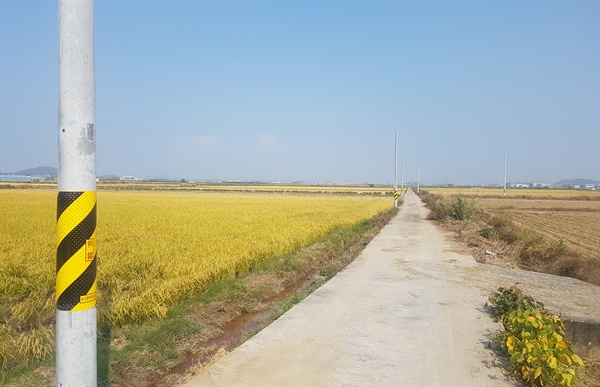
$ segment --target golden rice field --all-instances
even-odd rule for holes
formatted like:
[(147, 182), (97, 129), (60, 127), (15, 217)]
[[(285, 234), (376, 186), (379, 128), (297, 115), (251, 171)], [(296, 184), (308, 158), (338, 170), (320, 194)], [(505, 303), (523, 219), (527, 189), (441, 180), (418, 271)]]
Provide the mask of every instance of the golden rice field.
[[(393, 204), (389, 199), (376, 197), (336, 197), (233, 194), (226, 195), (171, 192), (128, 192), (98, 191), (98, 313), (103, 321), (118, 325), (165, 314), (168, 306), (204, 289), (215, 279), (232, 277), (263, 260), (292, 251), (338, 227), (351, 226), (390, 208)], [(0, 321), (0, 369), (19, 359), (40, 358), (53, 350), (52, 327), (55, 311), (54, 293), (56, 260), (55, 256), (56, 190), (0, 190)]]
[[(391, 195), (393, 192), (393, 188), (384, 186), (362, 185), (312, 185), (308, 184), (304, 185), (270, 184), (235, 184), (225, 183), (217, 184), (195, 183), (165, 182), (152, 182), (138, 181), (110, 182), (100, 181), (97, 186), (98, 191), (107, 190), (136, 191), (169, 191), (192, 192), (212, 192), (235, 193), (239, 192), (248, 193), (295, 193), (318, 194), (382, 195)], [(0, 189), (8, 187), (15, 188), (33, 188), (56, 189), (56, 183), (6, 183), (0, 182)]]
[(289, 193), (342, 194), (366, 194), (375, 195), (379, 194), (383, 195), (392, 193), (392, 188), (388, 187), (361, 185), (344, 186), (332, 185), (296, 185), (272, 184), (266, 185), (262, 184), (250, 185), (224, 184), (199, 184), (166, 182), (162, 183), (137, 182), (125, 182), (113, 183), (103, 182), (98, 185), (99, 190), (106, 189), (129, 190), (166, 190), (189, 191), (224, 192)]

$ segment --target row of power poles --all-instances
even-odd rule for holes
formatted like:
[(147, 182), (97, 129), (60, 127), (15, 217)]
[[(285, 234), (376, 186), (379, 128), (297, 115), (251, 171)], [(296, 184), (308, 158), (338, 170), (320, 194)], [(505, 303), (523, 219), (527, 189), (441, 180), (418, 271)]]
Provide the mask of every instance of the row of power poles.
[[(395, 141), (394, 164), (394, 207), (398, 207), (398, 197), (399, 197), (397, 181), (398, 169), (398, 132), (396, 129), (395, 134)], [(503, 195), (506, 196), (507, 182), (507, 170), (506, 153), (506, 149), (504, 149), (504, 170), (503, 191)], [(401, 188), (400, 192), (404, 195), (404, 160), (402, 160), (401, 169)], [(417, 194), (420, 190), (420, 165), (417, 171)]]
[[(399, 195), (398, 188), (398, 132), (396, 129), (395, 134), (395, 141), (394, 164), (394, 207), (398, 207), (398, 199)], [(402, 158), (401, 165), (401, 185), (400, 192), (403, 196), (404, 192), (404, 161)], [(418, 167), (417, 186), (417, 194), (420, 189), (420, 167)]]

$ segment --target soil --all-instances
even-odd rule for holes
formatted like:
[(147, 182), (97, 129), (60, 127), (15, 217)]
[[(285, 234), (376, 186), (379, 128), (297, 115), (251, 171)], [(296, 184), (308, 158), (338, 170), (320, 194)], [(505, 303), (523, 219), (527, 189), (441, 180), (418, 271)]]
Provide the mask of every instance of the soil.
[(561, 241), (581, 255), (589, 259), (599, 259), (600, 255), (600, 201), (533, 199), (528, 200), (522, 199), (494, 199), (482, 198), (476, 202), (487, 211), (512, 219), (517, 224), (526, 228), (532, 229), (550, 239), (556, 241)]

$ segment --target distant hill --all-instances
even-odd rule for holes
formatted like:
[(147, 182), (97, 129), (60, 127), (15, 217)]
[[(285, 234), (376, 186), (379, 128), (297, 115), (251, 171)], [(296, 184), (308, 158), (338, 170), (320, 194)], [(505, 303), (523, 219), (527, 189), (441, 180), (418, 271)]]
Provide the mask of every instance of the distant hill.
[(45, 166), (39, 166), (41, 167), (32, 168), (16, 172), (14, 173), (19, 175), (36, 176), (57, 176), (57, 168)]
[(584, 186), (589, 184), (594, 185), (598, 184), (598, 181), (589, 179), (578, 178), (580, 179), (564, 179), (556, 183), (555, 184), (555, 185), (574, 186)]

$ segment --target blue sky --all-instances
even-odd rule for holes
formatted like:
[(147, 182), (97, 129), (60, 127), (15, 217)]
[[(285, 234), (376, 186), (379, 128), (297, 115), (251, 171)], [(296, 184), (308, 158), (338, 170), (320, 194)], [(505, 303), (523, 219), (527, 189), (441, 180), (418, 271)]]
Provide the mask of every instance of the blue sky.
[[(504, 147), (508, 153), (508, 181), (555, 182), (564, 178), (600, 178), (599, 2), (595, 1), (195, 1), (95, 1), (97, 175), (107, 174), (196, 179), (303, 181), (345, 183), (393, 183), (394, 130), (399, 130), (399, 156), (405, 162), (405, 181), (415, 180), (420, 166), (422, 183), (502, 183)], [(57, 166), (57, 77), (57, 1), (0, 1), (1, 63), (0, 172), (11, 172), (42, 165)]]

